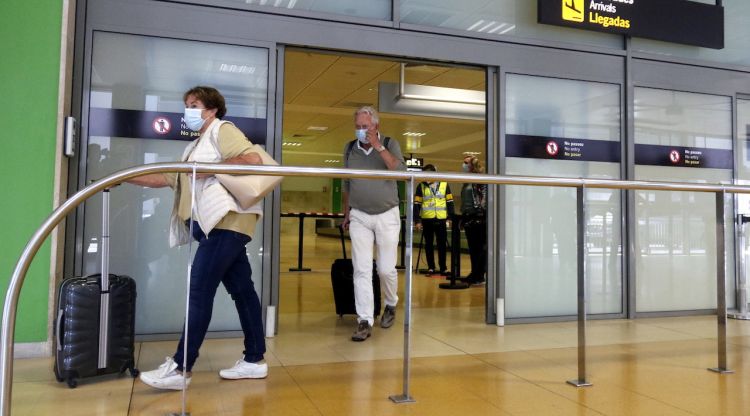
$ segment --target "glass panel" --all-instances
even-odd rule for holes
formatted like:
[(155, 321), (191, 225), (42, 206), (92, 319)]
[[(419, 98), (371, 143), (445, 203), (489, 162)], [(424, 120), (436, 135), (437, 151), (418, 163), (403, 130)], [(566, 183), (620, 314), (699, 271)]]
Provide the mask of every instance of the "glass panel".
[[(737, 183), (743, 185), (750, 185), (750, 100), (739, 99), (737, 102), (737, 139), (736, 148), (740, 155), (740, 163), (737, 167)], [(745, 282), (750, 281), (750, 276), (748, 276), (748, 269), (750, 269), (750, 231), (750, 225), (745, 222), (740, 230), (743, 238), (740, 247), (743, 263), (744, 261), (744, 270), (739, 270), (744, 273)], [(750, 217), (750, 195), (744, 194), (738, 194), (738, 212)], [(746, 299), (750, 299), (750, 292), (746, 284), (745, 289)]]
[[(636, 191), (636, 305), (637, 312), (708, 309), (716, 307), (716, 219), (714, 194), (705, 193), (658, 191)], [(732, 178), (731, 160), (732, 140), (731, 115), (731, 99), (727, 97), (645, 88), (635, 88), (635, 123), (636, 163), (645, 156), (663, 153), (666, 162), (673, 151), (680, 155), (672, 161), (676, 166), (638, 164), (635, 168), (635, 179), (703, 183), (730, 183)], [(680, 166), (680, 158), (690, 157), (700, 151), (698, 162), (708, 167), (709, 158), (716, 155), (729, 157), (729, 168), (689, 167)], [(733, 298), (734, 254), (730, 248), (727, 252), (727, 281), (728, 305), (734, 304)], [(734, 247), (731, 194), (726, 196), (726, 247)]]
[[(265, 49), (97, 32), (94, 37), (91, 83), (87, 171), (86, 181), (95, 180), (120, 169), (141, 164), (179, 160), (188, 141), (148, 138), (135, 135), (128, 137), (95, 135), (107, 115), (116, 118), (115, 114), (141, 114), (146, 111), (175, 114), (179, 121), (184, 107), (182, 96), (184, 91), (195, 85), (213, 85), (222, 92), (227, 102), (228, 116), (259, 119), (265, 124), (269, 52)], [(136, 327), (137, 334), (181, 332), (183, 323), (188, 246), (170, 249), (168, 239), (169, 220), (173, 202), (173, 193), (170, 188), (152, 189), (123, 184), (111, 192), (111, 273), (130, 275), (136, 280), (138, 289)], [(84, 275), (100, 271), (98, 245), (101, 228), (101, 199), (99, 195), (86, 203), (83, 247)], [(233, 302), (221, 288), (216, 299), (211, 330), (239, 330)], [(259, 223), (253, 240), (247, 247), (256, 289), (260, 294), (262, 270), (261, 265), (263, 230)]]
[[(508, 186), (506, 190), (506, 316), (511, 318), (571, 315), (576, 313), (577, 244), (576, 217), (576, 190), (571, 188)], [(536, 77), (510, 74), (506, 78), (507, 105), (506, 139), (513, 140), (511, 135), (538, 138), (551, 138), (587, 141), (586, 147), (607, 142), (615, 143), (619, 160), (620, 124), (620, 90), (618, 85)], [(586, 190), (586, 212), (588, 283), (591, 313), (622, 313), (621, 226), (620, 191), (601, 189)], [(527, 157), (507, 157), (507, 174), (562, 177), (620, 179), (620, 163)]]
[(382, 20), (391, 20), (392, 0), (371, 0), (367, 1), (347, 0), (224, 0), (229, 5), (235, 7), (239, 5), (249, 5), (265, 7), (275, 9), (275, 11), (306, 11), (327, 13), (339, 15), (352, 16)]
[(537, 23), (537, 2), (528, 0), (467, 0), (459, 2), (448, 0), (402, 0), (400, 8), (401, 22), (436, 27), (464, 30), (469, 34), (494, 35), (509, 35), (528, 38), (584, 44), (622, 49), (623, 41), (621, 36), (557, 27)]
[[(654, 53), (662, 55), (711, 61), (727, 64), (750, 65), (750, 56), (747, 52), (747, 46), (750, 42), (750, 27), (747, 23), (750, 19), (750, 3), (746, 0), (723, 0), (725, 25), (724, 31), (725, 37), (725, 49), (714, 49), (670, 43), (638, 38), (633, 38), (632, 45), (633, 49), (637, 51)], [(716, 4), (716, 0), (702, 0), (701, 3)]]

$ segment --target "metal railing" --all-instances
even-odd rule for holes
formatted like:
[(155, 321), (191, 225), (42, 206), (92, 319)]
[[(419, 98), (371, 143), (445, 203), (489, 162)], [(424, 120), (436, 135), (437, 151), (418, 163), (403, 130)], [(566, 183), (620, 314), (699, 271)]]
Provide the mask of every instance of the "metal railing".
[[(586, 378), (586, 246), (584, 193), (586, 188), (634, 190), (686, 191), (715, 193), (716, 198), (717, 290), (718, 366), (710, 370), (723, 373), (729, 372), (726, 362), (726, 328), (724, 218), (724, 197), (726, 193), (750, 193), (748, 186), (612, 180), (486, 175), (467, 173), (437, 173), (360, 170), (336, 168), (240, 165), (225, 165), (198, 163), (177, 162), (173, 163), (159, 163), (134, 167), (114, 173), (83, 188), (56, 209), (33, 235), (25, 247), (14, 269), (5, 298), (0, 339), (0, 416), (10, 416), (13, 370), (14, 334), (19, 294), (31, 262), (42, 244), (51, 232), (70, 212), (96, 193), (132, 178), (154, 173), (176, 172), (180, 173), (267, 174), (281, 176), (310, 176), (319, 177), (398, 180), (407, 182), (407, 207), (412, 207), (416, 181), (436, 181), (513, 185), (568, 187), (577, 187), (578, 287), (578, 377), (568, 383), (578, 386), (590, 385)], [(406, 267), (405, 277), (403, 393), (389, 397), (395, 402), (414, 401), (409, 394), (410, 368), (410, 342), (412, 267)], [(407, 208), (406, 256), (405, 264), (411, 265), (412, 230), (413, 218), (412, 210)]]

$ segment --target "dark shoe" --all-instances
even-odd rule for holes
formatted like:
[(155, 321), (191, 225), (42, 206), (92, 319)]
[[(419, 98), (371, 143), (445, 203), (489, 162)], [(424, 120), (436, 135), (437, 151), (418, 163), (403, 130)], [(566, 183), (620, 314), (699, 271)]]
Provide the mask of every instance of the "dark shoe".
[(391, 327), (394, 323), (395, 319), (395, 307), (386, 305), (383, 314), (381, 318), (380, 323), (381, 328), (387, 328)]
[(433, 275), (434, 273), (435, 275), (435, 273), (434, 269), (428, 269), (425, 274), (425, 275), (429, 277)]
[(357, 328), (351, 337), (352, 341), (359, 342), (363, 341), (370, 337), (372, 328), (367, 321), (360, 321)]
[(481, 279), (468, 279), (467, 282), (471, 286), (480, 286), (485, 284), (485, 279), (483, 278), (479, 278)]

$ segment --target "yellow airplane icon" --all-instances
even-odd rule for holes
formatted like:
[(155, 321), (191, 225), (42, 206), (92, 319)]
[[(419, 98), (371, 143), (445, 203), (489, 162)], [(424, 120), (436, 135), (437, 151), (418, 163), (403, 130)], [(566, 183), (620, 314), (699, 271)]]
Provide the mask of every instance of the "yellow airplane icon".
[(562, 18), (565, 20), (577, 22), (584, 22), (584, 14), (583, 10), (584, 6), (584, 0), (562, 0)]

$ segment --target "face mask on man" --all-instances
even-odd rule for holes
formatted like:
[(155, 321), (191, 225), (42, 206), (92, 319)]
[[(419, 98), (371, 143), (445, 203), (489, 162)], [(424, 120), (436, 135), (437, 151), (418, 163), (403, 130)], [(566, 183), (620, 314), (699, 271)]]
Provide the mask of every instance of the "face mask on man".
[(355, 131), (355, 135), (361, 144), (367, 144), (370, 142), (367, 138), (367, 129), (356, 129)]
[(465, 172), (470, 172), (470, 166), (469, 164), (464, 162), (462, 165), (462, 171)]
[(204, 124), (205, 120), (201, 118), (201, 114), (203, 109), (195, 108), (185, 108), (184, 113), (184, 118), (186, 125), (190, 130), (195, 131), (200, 131)]

